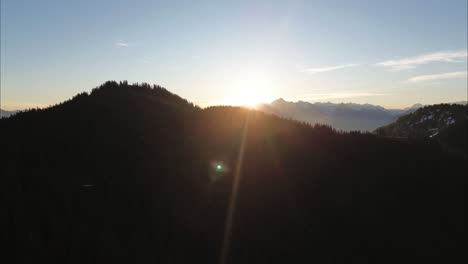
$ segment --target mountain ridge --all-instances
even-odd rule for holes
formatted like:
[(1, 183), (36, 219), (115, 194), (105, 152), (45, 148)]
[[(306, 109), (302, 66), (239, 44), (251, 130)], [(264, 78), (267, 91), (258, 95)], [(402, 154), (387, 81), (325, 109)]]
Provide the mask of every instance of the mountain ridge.
[(378, 127), (397, 119), (395, 118), (408, 110), (386, 109), (380, 106), (368, 104), (344, 103), (317, 102), (311, 103), (303, 101), (289, 102), (281, 98), (269, 104), (261, 104), (257, 106), (259, 110), (279, 115), (287, 118), (291, 118), (313, 124), (317, 123), (329, 125), (339, 130), (356, 130), (371, 131)]
[[(308, 102), (300, 100), (295, 102), (288, 101), (283, 98), (278, 98), (270, 103), (259, 104), (257, 107), (259, 110), (285, 117), (294, 119), (312, 124), (320, 123), (321, 124), (329, 125), (339, 130), (347, 131), (358, 130), (367, 131), (371, 132), (380, 127), (397, 120), (399, 116), (410, 113), (424, 106), (423, 104), (417, 103), (409, 107), (401, 109), (388, 109), (381, 106), (367, 103), (361, 104), (349, 102), (345, 103), (317, 102)], [(460, 101), (453, 104), (466, 104), (466, 101)]]
[(433, 138), (443, 145), (466, 155), (468, 146), (467, 141), (468, 133), (467, 129), (468, 117), (468, 106), (465, 104), (440, 104), (425, 106), (401, 116), (395, 121), (389, 124), (376, 129), (375, 132), (378, 135), (390, 137), (409, 138), (421, 138), (428, 137)]
[[(288, 263), (292, 262), (343, 263), (360, 263), (364, 260), (384, 259), (391, 263), (405, 263), (466, 259), (466, 181), (464, 160), (444, 153), (435, 141), (428, 139), (396, 140), (358, 132), (338, 132), (328, 126), (307, 124), (250, 109), (227, 106), (200, 108), (159, 86), (108, 82), (89, 93), (81, 93), (64, 102), (48, 108), (28, 110), (0, 121), (1, 136), (9, 139), (0, 141), (0, 174), (2, 178), (1, 193), (6, 205), (0, 209), (7, 227), (8, 255), (18, 263), (52, 263), (148, 263), (217, 263), (224, 244), (227, 219), (232, 221), (232, 233), (228, 254), (230, 263)], [(233, 200), (236, 206), (233, 214), (227, 213)]]

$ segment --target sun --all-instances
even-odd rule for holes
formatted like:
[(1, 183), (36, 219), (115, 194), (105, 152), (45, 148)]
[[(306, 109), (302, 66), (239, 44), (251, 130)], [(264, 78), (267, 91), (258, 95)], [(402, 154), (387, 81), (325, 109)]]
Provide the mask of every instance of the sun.
[(256, 86), (252, 86), (248, 85), (250, 86), (243, 86), (238, 88), (240, 89), (237, 90), (235, 95), (233, 96), (231, 104), (234, 105), (249, 107), (254, 107), (259, 104), (268, 101), (257, 88), (253, 88)]
[(232, 95), (229, 101), (230, 105), (242, 106), (251, 108), (255, 108), (258, 104), (265, 103), (272, 101), (271, 81), (265, 74), (257, 72), (250, 72), (249, 74), (245, 74), (236, 81), (232, 87)]

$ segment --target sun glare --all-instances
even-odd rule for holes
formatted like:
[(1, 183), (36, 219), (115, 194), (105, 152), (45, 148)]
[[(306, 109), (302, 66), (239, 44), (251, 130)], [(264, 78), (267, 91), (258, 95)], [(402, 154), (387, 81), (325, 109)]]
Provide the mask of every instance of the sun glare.
[(247, 86), (237, 91), (237, 93), (234, 97), (231, 104), (234, 105), (250, 107), (254, 107), (258, 104), (267, 101), (263, 99), (260, 92), (255, 88), (250, 88)]
[(254, 108), (261, 103), (266, 103), (272, 100), (271, 82), (267, 75), (263, 73), (255, 72), (250, 72), (239, 77), (239, 78), (235, 83), (232, 88), (232, 96), (229, 103), (231, 105), (250, 107)]

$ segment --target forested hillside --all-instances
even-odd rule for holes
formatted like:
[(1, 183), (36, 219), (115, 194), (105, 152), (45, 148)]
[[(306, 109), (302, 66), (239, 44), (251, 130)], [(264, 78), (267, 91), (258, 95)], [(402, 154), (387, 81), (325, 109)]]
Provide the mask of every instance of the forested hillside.
[(376, 134), (389, 137), (418, 138), (432, 138), (444, 146), (459, 152), (467, 153), (467, 142), (468, 132), (467, 128), (468, 116), (468, 106), (466, 104), (440, 104), (427, 106), (420, 108), (414, 112), (402, 116), (396, 121), (388, 125), (376, 129)]
[[(82, 93), (63, 103), (46, 109), (26, 111), (0, 121), (1, 141), (1, 190), (5, 203), (1, 210), (1, 217), (7, 241), (5, 263), (218, 263), (227, 240), (227, 263), (464, 263), (467, 259), (467, 193), (466, 160), (461, 157), (447, 155), (436, 141), (423, 139), (397, 140), (359, 133), (338, 133), (328, 126), (313, 126), (248, 109), (224, 106), (202, 109), (158, 86), (108, 82), (89, 93)], [(226, 222), (232, 222), (231, 235), (226, 239)], [(237, 182), (237, 196), (232, 196), (233, 182)], [(232, 217), (228, 219), (229, 204), (234, 204)]]

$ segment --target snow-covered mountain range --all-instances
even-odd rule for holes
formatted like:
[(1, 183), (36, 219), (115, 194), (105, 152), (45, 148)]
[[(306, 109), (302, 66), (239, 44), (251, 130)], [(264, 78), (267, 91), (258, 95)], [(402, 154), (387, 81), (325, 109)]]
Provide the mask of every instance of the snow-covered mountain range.
[[(386, 125), (397, 120), (398, 117), (404, 114), (411, 113), (425, 105), (420, 104), (416, 104), (410, 107), (402, 109), (387, 109), (381, 106), (369, 104), (345, 103), (318, 102), (314, 103), (301, 101), (291, 102), (280, 98), (269, 104), (261, 104), (256, 108), (262, 111), (275, 114), (284, 117), (306, 122), (312, 124), (318, 123), (330, 125), (336, 129), (348, 131), (355, 130), (368, 131), (372, 131), (379, 127)], [(459, 102), (456, 104), (466, 104), (466, 102)]]

